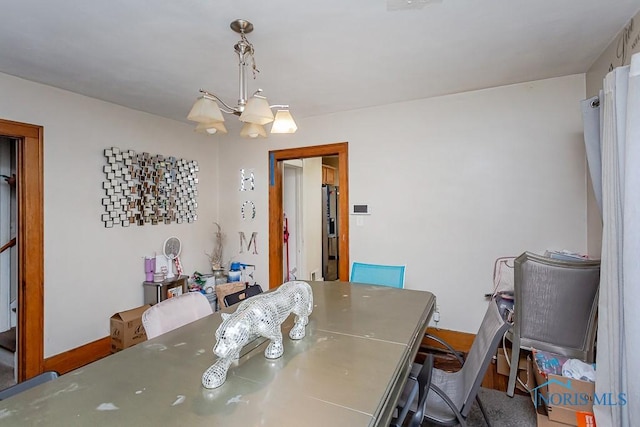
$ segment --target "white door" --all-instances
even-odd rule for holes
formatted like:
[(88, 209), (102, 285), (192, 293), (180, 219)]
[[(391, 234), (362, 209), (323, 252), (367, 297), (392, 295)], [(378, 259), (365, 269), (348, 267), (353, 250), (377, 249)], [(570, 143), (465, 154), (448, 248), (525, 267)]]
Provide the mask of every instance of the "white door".
[[(5, 247), (15, 235), (12, 225), (12, 194), (16, 194), (8, 183), (7, 178), (12, 176), (12, 152), (11, 145), (14, 141), (5, 137), (0, 137), (0, 248)], [(0, 332), (6, 331), (15, 325), (15, 313), (13, 325), (10, 307), (11, 301), (12, 253), (15, 253), (15, 245), (13, 248), (9, 247), (0, 254)]]
[(284, 162), (283, 175), (283, 210), (285, 217), (284, 222), (289, 234), (288, 239), (283, 248), (283, 263), (284, 281), (300, 278), (304, 277), (304, 270), (301, 262), (302, 256), (302, 246), (301, 241), (302, 237), (301, 228), (302, 220), (301, 197), (302, 162), (298, 160)]

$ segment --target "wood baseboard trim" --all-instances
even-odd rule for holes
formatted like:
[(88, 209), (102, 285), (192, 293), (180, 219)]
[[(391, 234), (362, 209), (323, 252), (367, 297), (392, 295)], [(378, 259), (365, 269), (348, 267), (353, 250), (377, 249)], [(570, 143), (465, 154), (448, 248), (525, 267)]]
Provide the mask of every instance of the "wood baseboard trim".
[[(433, 328), (429, 327), (427, 330), (427, 334), (435, 336), (442, 339), (448, 343), (457, 351), (468, 353), (472, 345), (475, 338), (475, 334), (468, 333), (451, 330)], [(423, 345), (440, 348), (444, 348), (436, 342), (425, 338), (423, 341)]]
[(45, 359), (44, 362), (44, 371), (54, 370), (60, 374), (64, 374), (78, 368), (98, 360), (111, 354), (111, 341), (109, 336), (70, 350)]

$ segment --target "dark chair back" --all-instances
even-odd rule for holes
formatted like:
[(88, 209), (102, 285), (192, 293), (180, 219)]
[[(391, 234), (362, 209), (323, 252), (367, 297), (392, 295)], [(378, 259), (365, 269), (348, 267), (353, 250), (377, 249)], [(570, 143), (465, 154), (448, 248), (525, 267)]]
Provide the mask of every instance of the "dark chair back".
[(242, 301), (248, 298), (259, 294), (263, 292), (261, 287), (259, 284), (249, 285), (246, 289), (224, 296), (224, 303), (227, 308)]
[(57, 378), (59, 376), (57, 372), (53, 371), (47, 371), (27, 380), (0, 391), (0, 400), (3, 400), (18, 394), (29, 389)]

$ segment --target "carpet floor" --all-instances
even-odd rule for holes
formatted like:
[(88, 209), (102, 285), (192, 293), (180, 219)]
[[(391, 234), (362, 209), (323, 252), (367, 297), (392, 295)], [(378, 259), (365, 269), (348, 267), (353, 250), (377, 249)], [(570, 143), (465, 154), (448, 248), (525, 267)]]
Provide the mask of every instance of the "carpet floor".
[[(506, 393), (501, 391), (491, 389), (481, 388), (479, 395), (485, 409), (488, 417), (493, 426), (500, 427), (536, 427), (536, 413), (531, 398), (528, 396), (515, 394), (513, 398), (508, 397)], [(468, 417), (468, 426), (485, 426), (486, 424), (477, 403), (475, 403)]]
[(14, 371), (13, 367), (0, 362), (0, 390), (3, 390), (15, 384), (14, 375)]
[[(481, 400), (487, 413), (489, 420), (494, 427), (536, 427), (536, 413), (530, 397), (516, 394), (513, 398), (508, 397), (505, 392), (491, 389), (481, 388), (479, 394)], [(475, 401), (467, 419), (467, 425), (470, 427), (482, 427), (486, 426), (483, 416), (476, 402)], [(423, 422), (422, 427), (434, 427), (435, 424)], [(408, 426), (409, 415), (403, 424)]]

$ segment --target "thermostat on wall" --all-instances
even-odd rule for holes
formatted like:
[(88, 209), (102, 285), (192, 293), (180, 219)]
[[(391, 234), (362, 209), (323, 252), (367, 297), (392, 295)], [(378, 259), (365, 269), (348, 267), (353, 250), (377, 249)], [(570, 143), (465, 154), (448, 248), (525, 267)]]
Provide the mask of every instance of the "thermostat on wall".
[(359, 215), (369, 215), (370, 213), (370, 208), (368, 205), (364, 204), (355, 204), (353, 205), (352, 206), (352, 214)]

